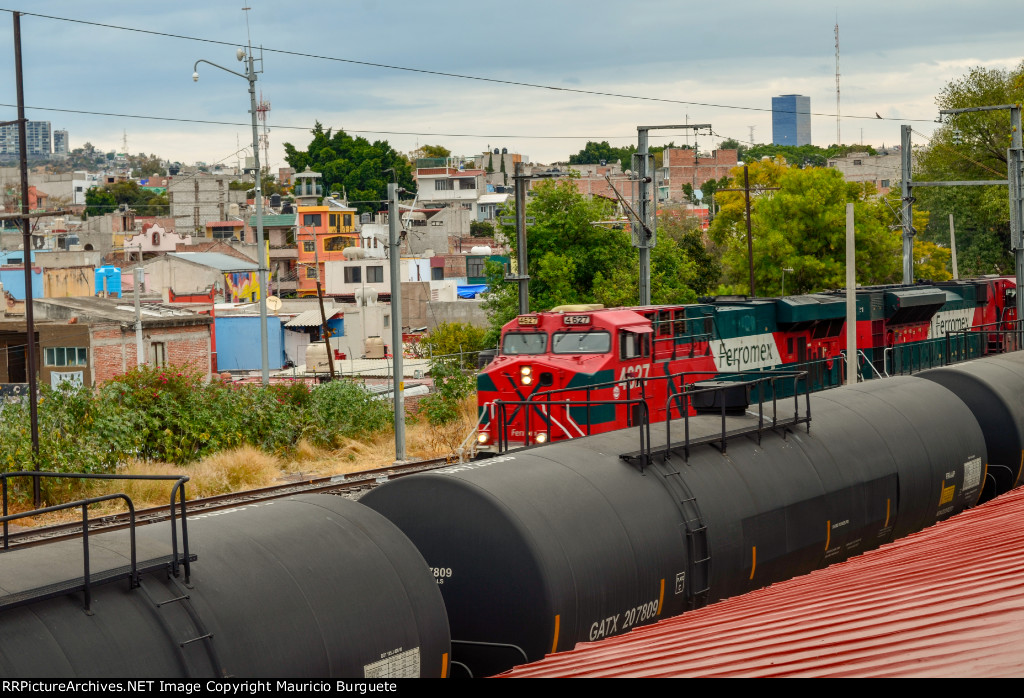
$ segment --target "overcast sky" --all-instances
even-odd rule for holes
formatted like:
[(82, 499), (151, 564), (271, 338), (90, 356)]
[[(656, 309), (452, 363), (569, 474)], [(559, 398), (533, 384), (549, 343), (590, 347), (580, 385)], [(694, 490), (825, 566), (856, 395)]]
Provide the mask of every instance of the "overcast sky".
[[(314, 120), (408, 151), (429, 142), (467, 155), (502, 146), (544, 163), (567, 158), (591, 140), (608, 140), (616, 147), (636, 142), (636, 125), (710, 123), (716, 135), (699, 138), (700, 148), (711, 149), (725, 137), (757, 142), (771, 142), (771, 96), (794, 93), (811, 96), (813, 143), (824, 146), (836, 142), (835, 23), (840, 25), (841, 135), (843, 143), (898, 144), (901, 123), (912, 123), (920, 134), (931, 134), (938, 90), (973, 67), (1010, 68), (1020, 64), (1024, 3), (1004, 0), (839, 3), (733, 0), (727, 3), (522, 0), (500, 4), (461, 0), (433, 2), (354, 0), (310, 3), (248, 0), (251, 41), (266, 48), (257, 88), (270, 103), (270, 165), (283, 166), (283, 142), (305, 148)], [(234, 163), (237, 150), (251, 142), (246, 81), (204, 64), (197, 84), (192, 81), (193, 63), (202, 58), (241, 72), (234, 48), (247, 42), (246, 14), (239, 2), (181, 0), (176, 3), (34, 0), (8, 0), (6, 9), (230, 43), (225, 45), (25, 15), (21, 21), (27, 116), (68, 131), (71, 149), (89, 142), (104, 150), (120, 150), (125, 132), (130, 153), (149, 152), (174, 160)], [(0, 104), (0, 121), (16, 118), (12, 14), (0, 11)], [(645, 98), (634, 99), (503, 84), (356, 64), (347, 60)], [(73, 110), (236, 123), (220, 125), (80, 114)], [(652, 142), (686, 142), (686, 134), (668, 131)]]

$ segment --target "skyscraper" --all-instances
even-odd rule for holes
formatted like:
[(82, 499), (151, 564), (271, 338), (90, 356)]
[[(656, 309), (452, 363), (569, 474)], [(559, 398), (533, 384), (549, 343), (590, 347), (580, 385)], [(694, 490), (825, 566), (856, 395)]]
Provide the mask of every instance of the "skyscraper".
[[(52, 151), (51, 140), (51, 121), (26, 121), (27, 153), (29, 158), (49, 158)], [(0, 155), (18, 155), (20, 142), (17, 123), (0, 126)]]
[(811, 144), (810, 101), (810, 97), (792, 94), (772, 97), (773, 144), (795, 146)]
[(52, 132), (53, 140), (53, 155), (56, 157), (65, 157), (69, 154), (68, 137), (68, 132), (65, 130), (55, 130)]

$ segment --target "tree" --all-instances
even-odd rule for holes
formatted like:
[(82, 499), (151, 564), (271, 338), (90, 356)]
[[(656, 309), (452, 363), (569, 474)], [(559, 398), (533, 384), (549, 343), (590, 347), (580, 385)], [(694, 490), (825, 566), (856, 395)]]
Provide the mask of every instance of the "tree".
[[(921, 187), (914, 190), (917, 205), (932, 213), (927, 225), (914, 224), (924, 240), (949, 244), (949, 214), (953, 213), (961, 271), (970, 274), (1005, 272), (1014, 267), (1010, 250), (1009, 210), (1006, 186), (962, 186), (958, 187)], [(918, 154), (914, 180), (969, 180), (1006, 178), (1008, 149), (1011, 133), (1009, 109), (954, 115), (934, 131), (927, 148)], [(1024, 100), (1024, 60), (1011, 70), (977, 67), (945, 86), (936, 99), (939, 109), (952, 109), (1020, 103)]]
[(139, 216), (166, 216), (169, 209), (169, 202), (167, 196), (142, 188), (134, 181), (123, 181), (101, 187), (94, 187), (86, 192), (86, 216), (102, 215), (117, 210), (122, 204), (135, 211)]
[(422, 347), (429, 350), (432, 357), (462, 358), (461, 365), (466, 368), (475, 367), (476, 353), (488, 346), (484, 341), (486, 330), (467, 323), (451, 322), (445, 322), (440, 324), (419, 342)]
[[(873, 187), (846, 182), (838, 171), (828, 168), (789, 168), (779, 159), (755, 163), (749, 167), (752, 182), (768, 186), (779, 185), (779, 191), (756, 195), (751, 215), (755, 285), (759, 296), (781, 293), (782, 268), (793, 268), (793, 273), (787, 275), (787, 289), (792, 293), (813, 292), (845, 286), (845, 204), (854, 203), (855, 221), (857, 280), (861, 285), (897, 282), (902, 267), (900, 237), (890, 229), (891, 211), (874, 194)], [(748, 257), (742, 192), (718, 192), (724, 208), (712, 225), (712, 234), (726, 249), (723, 260), (726, 278), (732, 281), (737, 289), (748, 290)], [(736, 168), (732, 180), (735, 186), (742, 186), (742, 171)]]
[(448, 149), (440, 145), (424, 145), (412, 152), (413, 158), (438, 158), (443, 159), (451, 156), (451, 151)]
[[(548, 180), (537, 185), (528, 203), (527, 215), (535, 218), (528, 230), (528, 270), (531, 310), (547, 310), (558, 305), (582, 303), (601, 303), (609, 307), (637, 305), (638, 300), (639, 255), (626, 228), (595, 225), (597, 221), (607, 220), (612, 214), (612, 202), (599, 198), (586, 199), (571, 180)], [(695, 286), (705, 260), (696, 261), (689, 254), (689, 242), (670, 233), (659, 237), (651, 256), (652, 302), (657, 303), (682, 303), (696, 300)], [(493, 347), (501, 327), (518, 313), (518, 292), (515, 283), (504, 282), (502, 265), (492, 264), (487, 267), (490, 290), (483, 303), (491, 324), (487, 342)], [(516, 241), (513, 227), (505, 224), (503, 231), (515, 255)], [(514, 218), (514, 206), (506, 209), (508, 215)]]
[(286, 162), (298, 172), (302, 172), (307, 166), (323, 175), (322, 180), (325, 191), (345, 189), (360, 213), (378, 210), (387, 197), (387, 184), (397, 179), (399, 186), (411, 190), (415, 189), (410, 163), (384, 140), (371, 143), (362, 137), (353, 138), (341, 130), (335, 133), (316, 122), (311, 132), (313, 137), (306, 150), (300, 151), (288, 142), (284, 144)]

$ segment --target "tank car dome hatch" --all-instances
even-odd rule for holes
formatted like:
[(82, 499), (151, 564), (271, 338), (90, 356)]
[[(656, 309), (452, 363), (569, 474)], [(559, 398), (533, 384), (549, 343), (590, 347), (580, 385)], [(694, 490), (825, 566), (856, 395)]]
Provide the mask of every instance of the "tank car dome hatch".
[[(766, 430), (760, 442), (743, 436), (730, 441), (725, 454), (708, 444), (692, 446), (686, 464), (679, 448), (669, 465), (655, 459), (642, 473), (619, 457), (637, 448), (635, 427), (567, 441), (391, 481), (367, 493), (360, 501), (394, 521), (423, 553), (430, 567), (446, 571), (442, 591), (450, 617), (454, 662), (468, 665), (475, 674), (491, 674), (591, 641), (825, 566), (952, 515), (973, 504), (981, 490), (975, 465), (986, 458), (983, 433), (965, 404), (936, 383), (915, 378), (893, 378), (811, 396), (811, 429), (797, 428), (786, 435)], [(665, 424), (651, 424), (651, 444), (665, 444)]]
[[(445, 676), (450, 649), (448, 624), (438, 586), (420, 554), (396, 527), (378, 514), (338, 496), (306, 495), (189, 518), (189, 538), (198, 559), (191, 567), (190, 589), (161, 573), (143, 575), (141, 588), (129, 590), (127, 583), (117, 582), (92, 587), (92, 615), (85, 614), (80, 598), (64, 595), (0, 611), (0, 677), (49, 677), (382, 677)], [(81, 541), (8, 551), (0, 568), (0, 590), (15, 593), (32, 572), (68, 580), (82, 574)], [(94, 571), (103, 561), (123, 566), (128, 551), (126, 531), (89, 536)], [(151, 525), (136, 529), (140, 558), (158, 549), (161, 555), (169, 552), (169, 526)], [(192, 614), (213, 638), (204, 641)]]
[(985, 478), (985, 488), (980, 501), (986, 501), (1024, 483), (1024, 380), (1024, 353), (1016, 352), (977, 361), (959, 364), (955, 367), (931, 369), (916, 374), (921, 378), (937, 382), (954, 393), (969, 406), (977, 417), (984, 433), (988, 451)]

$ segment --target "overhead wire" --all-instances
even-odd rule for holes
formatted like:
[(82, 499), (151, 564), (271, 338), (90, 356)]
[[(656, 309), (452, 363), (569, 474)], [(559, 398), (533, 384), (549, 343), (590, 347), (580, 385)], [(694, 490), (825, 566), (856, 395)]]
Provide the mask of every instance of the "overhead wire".
[[(769, 107), (758, 107), (722, 104), (593, 90), (489, 77), (403, 66), (261, 46), (260, 51), (303, 58), (336, 62), (375, 68), (496, 84), (576, 94), (722, 109), (765, 112), (787, 112)], [(92, 21), (37, 13), (17, 11), (24, 15), (46, 19), (169, 38), (226, 46), (236, 47), (238, 43), (226, 41)], [(883, 117), (876, 115), (840, 115), (824, 112), (806, 112), (811, 116), (839, 117), (845, 119), (877, 120), (931, 122), (935, 119), (914, 119)], [(404, 135), (448, 135), (444, 134), (399, 134)], [(0, 8), (1, 11), (16, 12), (6, 8)]]

